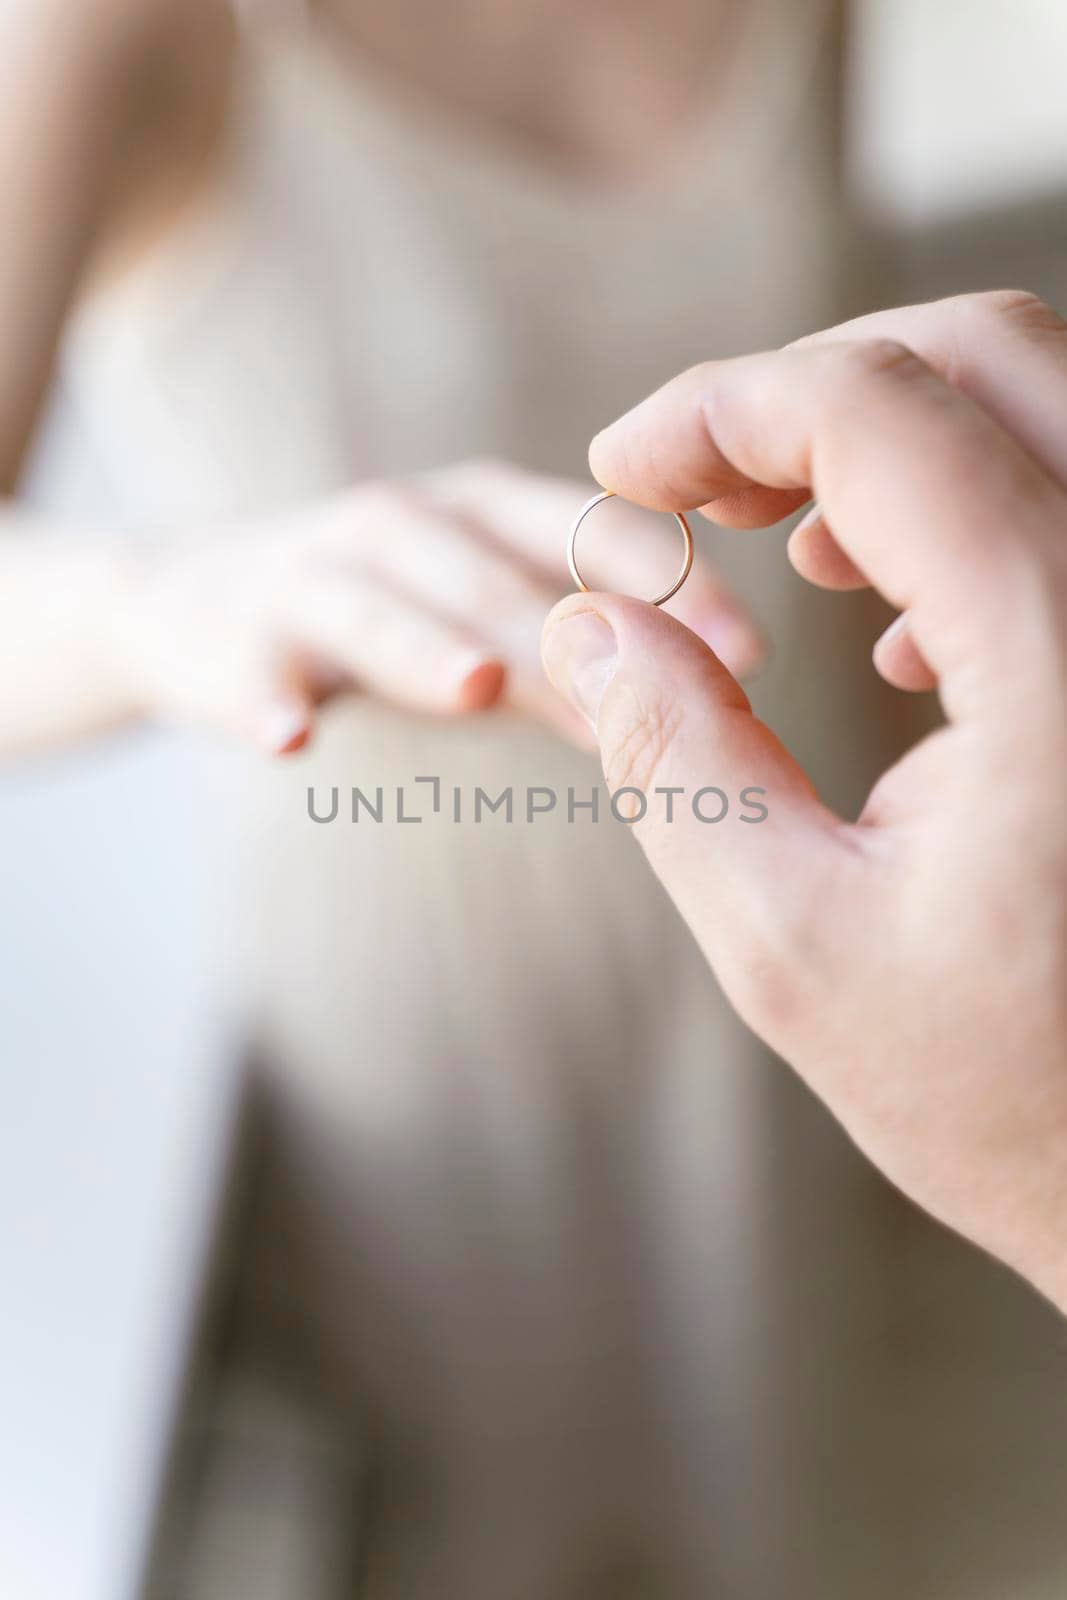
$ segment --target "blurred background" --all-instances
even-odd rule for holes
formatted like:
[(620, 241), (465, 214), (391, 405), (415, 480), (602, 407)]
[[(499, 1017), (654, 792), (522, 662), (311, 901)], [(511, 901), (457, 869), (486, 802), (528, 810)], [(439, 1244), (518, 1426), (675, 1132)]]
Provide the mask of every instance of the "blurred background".
[[(1060, 1321), (1022, 1287), (889, 1194), (810, 1098), (742, 1035), (624, 839), (407, 834), (308, 827), (305, 787), (441, 773), (488, 786), (593, 780), (585, 760), (522, 728), (446, 731), (358, 705), (340, 711), (316, 749), (284, 772), (193, 734), (141, 733), (0, 773), (0, 1593), (15, 1600), (340, 1600), (340, 1596), (585, 1600), (688, 1596), (1050, 1600), (1067, 1586), (1067, 1351)], [(984, 288), (1025, 287), (1067, 310), (1067, 14), (1057, 0), (879, 0), (545, 6), (244, 3), (235, 34), (222, 4), (170, 6), (150, 51), (128, 57), (143, 120), (103, 205), (111, 219), (56, 303), (45, 381), (17, 459), (16, 502), (36, 514), (162, 540), (191, 524), (262, 518), (368, 476), (399, 477), (478, 454), (581, 478), (588, 436), (652, 385), (693, 360), (773, 343), (871, 307)], [(801, 591), (773, 538), (745, 548), (707, 535), (706, 546), (763, 620), (775, 653), (753, 697), (844, 808), (917, 726), (868, 668), (878, 611)], [(27, 8), (11, 2), (1, 31), (4, 93), (50, 105), (123, 8), (108, 0), (84, 47), (52, 52), (25, 44)], [(30, 182), (7, 205), (7, 223), (36, 236)], [(32, 113), (8, 151), (34, 148)]]

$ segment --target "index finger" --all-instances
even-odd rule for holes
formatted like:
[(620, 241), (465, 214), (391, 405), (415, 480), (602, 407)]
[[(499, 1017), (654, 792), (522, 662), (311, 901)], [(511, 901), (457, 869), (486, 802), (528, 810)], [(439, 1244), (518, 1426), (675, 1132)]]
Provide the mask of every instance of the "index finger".
[(1040, 646), (1044, 630), (1033, 628), (1034, 574), (1050, 571), (1062, 542), (1067, 497), (1031, 456), (971, 399), (951, 387), (906, 346), (884, 339), (807, 346), (696, 367), (674, 379), (594, 440), (589, 453), (594, 474), (607, 488), (659, 509), (689, 509), (756, 486), (814, 494), (843, 549), (892, 604), (911, 611), (915, 642), (940, 679), (947, 710), (956, 715), (979, 686), (976, 705), (1003, 691), (1002, 650), (1008, 637), (1024, 661)]
[[(952, 386), (969, 395), (1024, 446), (1057, 482), (1067, 486), (1067, 436), (1062, 419), (1067, 410), (1067, 324), (1050, 306), (1026, 291), (1000, 290), (960, 295), (942, 300), (878, 311), (793, 341), (791, 347), (885, 337), (906, 344)], [(796, 510), (796, 498), (783, 491), (749, 490), (701, 508), (716, 523), (738, 528), (766, 527)]]

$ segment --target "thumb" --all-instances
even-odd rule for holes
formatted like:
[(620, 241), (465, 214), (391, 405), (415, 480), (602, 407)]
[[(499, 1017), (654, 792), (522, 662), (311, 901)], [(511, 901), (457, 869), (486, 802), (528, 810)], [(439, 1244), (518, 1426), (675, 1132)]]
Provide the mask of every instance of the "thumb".
[(562, 601), (548, 617), (542, 653), (550, 680), (595, 726), (615, 816), (632, 815), (634, 832), (738, 1009), (758, 1031), (767, 1034), (768, 983), (779, 1000), (801, 977), (819, 945), (820, 925), (830, 916), (823, 889), (829, 872), (852, 857), (843, 842), (844, 824), (820, 803), (806, 774), (767, 726), (757, 719), (743, 690), (704, 642), (667, 614), (643, 602), (611, 595), (583, 594)]

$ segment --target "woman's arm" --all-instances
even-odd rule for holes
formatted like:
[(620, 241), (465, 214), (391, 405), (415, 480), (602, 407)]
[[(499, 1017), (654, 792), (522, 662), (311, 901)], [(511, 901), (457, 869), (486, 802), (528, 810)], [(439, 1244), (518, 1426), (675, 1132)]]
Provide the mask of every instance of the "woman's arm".
[[(42, 528), (0, 536), (0, 627), (4, 656), (0, 682), (0, 755), (49, 746), (141, 716), (212, 726), (279, 754), (298, 747), (311, 735), (319, 703), (353, 687), (413, 711), (447, 715), (479, 710), (499, 701), (588, 745), (586, 726), (553, 692), (539, 669), (538, 642), (543, 617), (569, 581), (558, 535), (586, 493), (585, 485), (527, 474), (505, 465), (475, 461), (403, 485), (369, 483), (264, 525), (188, 532), (157, 546)], [(739, 603), (698, 559), (674, 612), (741, 672), (759, 657), (759, 638)], [(637, 512), (620, 505), (621, 532), (629, 515), (640, 537), (620, 539), (606, 576), (625, 591), (650, 592), (676, 555), (667, 528), (649, 533)]]
[[(12, 496), (51, 380), (55, 357), (69, 311), (88, 280), (160, 228), (205, 178), (224, 111), (235, 43), (225, 0), (12, 0), (0, 11), (0, 334), (0, 495)], [(115, 540), (65, 536), (30, 522), (10, 502), (0, 521), (0, 750), (53, 742), (113, 725), (135, 710), (132, 687), (114, 651), (115, 622), (130, 584), (130, 557)]]
[(145, 229), (149, 218), (162, 227), (161, 193), (172, 209), (205, 174), (225, 104), (233, 47), (232, 29), (222, 0), (12, 0), (0, 10), (0, 289), (0, 493), (12, 493), (50, 381), (55, 354), (70, 307), (100, 256)]
[(9, 755), (60, 744), (116, 727), (139, 713), (133, 674), (119, 644), (121, 610), (134, 578), (130, 552), (122, 543), (81, 534), (66, 537), (50, 529), (33, 529), (20, 518), (11, 519), (21, 524), (17, 533), (0, 532), (0, 754)]

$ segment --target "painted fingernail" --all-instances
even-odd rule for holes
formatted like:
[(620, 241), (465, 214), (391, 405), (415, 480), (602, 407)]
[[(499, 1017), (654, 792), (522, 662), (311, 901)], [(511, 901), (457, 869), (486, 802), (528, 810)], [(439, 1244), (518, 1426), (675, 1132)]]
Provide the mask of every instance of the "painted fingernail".
[(259, 721), (259, 739), (266, 749), (277, 755), (291, 754), (307, 744), (311, 732), (309, 714), (303, 706), (295, 703), (277, 702), (266, 709)]
[(470, 712), (488, 709), (498, 701), (503, 690), (507, 674), (505, 665), (498, 661), (480, 656), (462, 667), (458, 701), (462, 710)]
[(579, 612), (564, 617), (549, 628), (544, 641), (544, 663), (551, 681), (587, 719), (595, 732), (601, 700), (618, 666), (616, 639), (612, 629), (599, 615), (591, 612)]

